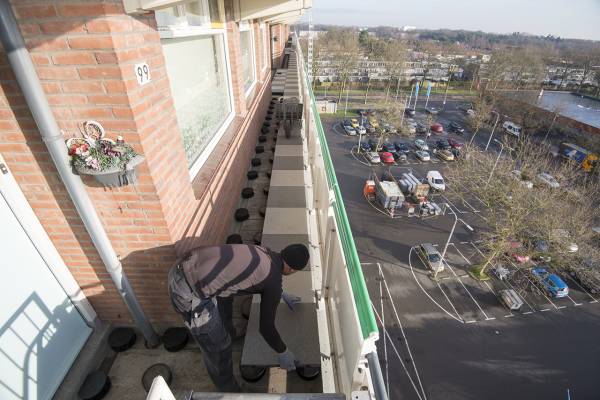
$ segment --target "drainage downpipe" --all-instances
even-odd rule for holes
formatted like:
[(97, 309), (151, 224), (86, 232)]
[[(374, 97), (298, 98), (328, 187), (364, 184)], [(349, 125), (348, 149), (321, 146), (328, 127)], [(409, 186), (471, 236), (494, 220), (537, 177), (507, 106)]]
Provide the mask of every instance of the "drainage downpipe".
[(120, 261), (113, 247), (79, 176), (72, 173), (63, 137), (50, 108), (19, 29), (10, 4), (8, 0), (0, 0), (0, 37), (10, 64), (47, 148), (63, 182), (99, 254), (119, 293), (127, 306), (134, 321), (144, 336), (148, 346), (155, 347), (160, 343), (157, 335), (142, 309), (124, 272)]
[(373, 390), (375, 395), (375, 399), (380, 400), (388, 400), (388, 398), (385, 386), (383, 375), (381, 369), (377, 352), (373, 350), (373, 352), (367, 354), (366, 356), (368, 363), (370, 373), (371, 377), (371, 381), (373, 385)]

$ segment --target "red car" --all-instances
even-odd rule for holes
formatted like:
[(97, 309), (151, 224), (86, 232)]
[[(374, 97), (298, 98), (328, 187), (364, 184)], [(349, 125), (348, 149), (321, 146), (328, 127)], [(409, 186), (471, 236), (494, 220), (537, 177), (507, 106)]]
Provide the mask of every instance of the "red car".
[(521, 264), (530, 262), (530, 257), (526, 254), (525, 253), (525, 249), (521, 242), (514, 241), (514, 240), (510, 242), (510, 246), (512, 250), (510, 253), (510, 257), (516, 262)]
[(447, 140), (452, 149), (459, 149), (463, 147), (463, 143), (457, 141), (451, 138), (448, 138)]
[(391, 165), (395, 164), (394, 158), (392, 153), (388, 152), (380, 152), (379, 155), (382, 163), (383, 162), (385, 164), (391, 164)]
[(439, 123), (435, 123), (430, 126), (431, 131), (436, 134), (442, 134), (444, 133), (443, 126)]

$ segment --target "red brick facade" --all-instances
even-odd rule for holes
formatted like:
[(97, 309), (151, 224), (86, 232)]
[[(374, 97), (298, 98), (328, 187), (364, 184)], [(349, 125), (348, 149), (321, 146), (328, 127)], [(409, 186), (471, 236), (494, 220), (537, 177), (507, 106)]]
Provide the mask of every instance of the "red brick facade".
[[(154, 14), (125, 15), (121, 1), (90, 2), (56, 1), (13, 1), (13, 8), (52, 110), (67, 139), (76, 132), (79, 124), (90, 119), (98, 120), (106, 128), (108, 137), (121, 136), (147, 158), (138, 171), (139, 184), (118, 188), (99, 188), (92, 179), (84, 178), (87, 190), (142, 305), (153, 321), (163, 323), (180, 321), (173, 313), (166, 293), (165, 276), (177, 253), (193, 245), (222, 243), (226, 235), (270, 96), (270, 67), (261, 76), (264, 42), (257, 21), (251, 26), (255, 34), (257, 85), (246, 101), (243, 89), (238, 29), (230, 14), (230, 1), (225, 1), (227, 42), (231, 67), (236, 118), (196, 177), (191, 182), (176, 117)], [(0, 62), (0, 150), (40, 221), (101, 319), (119, 323), (129, 322), (129, 316), (108, 275), (57, 173), (3, 53)], [(276, 25), (270, 28), (270, 37), (277, 36), (272, 57), (278, 64), (289, 28)], [(140, 87), (134, 74), (134, 64), (145, 61), (150, 67), (152, 82)]]

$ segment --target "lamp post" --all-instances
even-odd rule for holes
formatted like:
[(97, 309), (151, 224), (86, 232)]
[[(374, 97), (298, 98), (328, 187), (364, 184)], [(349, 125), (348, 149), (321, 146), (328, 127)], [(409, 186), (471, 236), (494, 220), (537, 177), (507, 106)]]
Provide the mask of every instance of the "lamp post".
[(552, 128), (554, 123), (558, 116), (558, 112), (555, 112), (555, 114), (551, 123), (543, 140), (542, 143), (546, 143), (546, 141), (550, 132)]
[(503, 151), (503, 150), (506, 146), (510, 151), (515, 150), (509, 147), (504, 145), (504, 144), (496, 139), (494, 139), (495, 142), (501, 146), (500, 152), (499, 152), (493, 167), (490, 173), (490, 175), (486, 183), (485, 187), (487, 187), (489, 184), (492, 178), (494, 172), (496, 168)]
[(498, 112), (492, 110), (491, 112), (496, 114), (497, 116), (496, 120), (494, 124), (488, 140), (486, 145), (485, 149), (487, 152), (490, 143), (492, 139), (495, 129), (499, 121), (500, 115)]
[[(448, 209), (453, 214), (454, 218), (454, 222), (451, 230), (447, 240), (444, 247), (441, 257), (442, 262), (445, 261), (445, 257), (447, 249), (448, 246), (455, 230), (457, 223), (459, 220), (458, 216), (454, 210), (450, 207), (448, 203), (445, 203), (444, 215)], [(468, 230), (473, 231), (475, 230), (461, 218), (460, 220), (465, 226)], [(437, 268), (434, 273), (434, 278), (437, 277)]]

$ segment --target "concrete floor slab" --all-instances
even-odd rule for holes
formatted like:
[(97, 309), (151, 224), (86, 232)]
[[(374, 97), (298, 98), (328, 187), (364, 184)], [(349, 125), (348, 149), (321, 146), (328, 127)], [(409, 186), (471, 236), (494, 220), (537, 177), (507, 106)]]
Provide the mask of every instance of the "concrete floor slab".
[(304, 170), (295, 171), (297, 170), (275, 170), (272, 172), (271, 183), (272, 186), (304, 186)]
[(307, 223), (307, 210), (303, 208), (268, 208), (266, 214), (264, 226), (263, 230), (263, 234), (308, 234)]
[(276, 147), (275, 157), (286, 156), (302, 156), (303, 154), (303, 146), (301, 145), (287, 145), (281, 144)]
[(289, 156), (287, 157), (276, 157), (273, 166), (273, 170), (304, 170), (303, 157), (301, 156)]
[(268, 208), (306, 208), (306, 195), (304, 186), (271, 186), (268, 198), (267, 205)]

